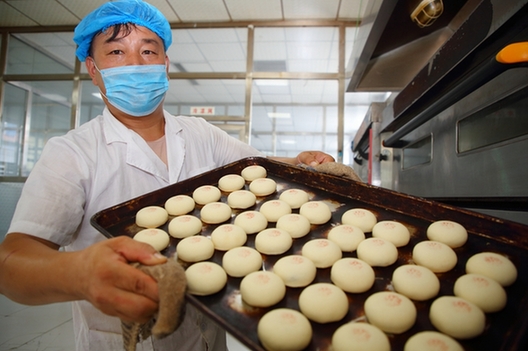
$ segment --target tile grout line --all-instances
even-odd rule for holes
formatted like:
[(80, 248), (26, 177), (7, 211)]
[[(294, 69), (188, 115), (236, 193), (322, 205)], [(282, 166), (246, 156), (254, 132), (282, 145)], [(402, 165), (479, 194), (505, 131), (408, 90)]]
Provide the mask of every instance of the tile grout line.
[[(34, 341), (48, 333), (72, 321), (72, 318), (70, 318), (46, 331), (41, 332), (37, 335), (34, 337), (21, 344), (12, 347), (7, 350), (16, 350), (25, 345), (29, 344)], [(0, 345), (1, 346), (6, 344), (10, 341), (8, 339), (7, 341), (1, 344)], [(73, 329), (72, 332), (73, 334)]]

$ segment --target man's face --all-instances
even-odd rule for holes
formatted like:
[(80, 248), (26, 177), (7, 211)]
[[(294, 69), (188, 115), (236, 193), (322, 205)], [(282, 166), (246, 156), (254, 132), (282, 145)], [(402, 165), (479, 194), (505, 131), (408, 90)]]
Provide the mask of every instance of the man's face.
[(157, 35), (145, 27), (136, 26), (131, 28), (130, 34), (126, 35), (122, 31), (116, 38), (112, 39), (111, 28), (107, 31), (95, 36), (92, 42), (92, 56), (86, 59), (86, 66), (94, 84), (99, 86), (102, 92), (106, 93), (100, 75), (95, 66), (100, 70), (113, 67), (128, 65), (163, 64), (168, 64), (168, 59), (165, 54), (163, 42)]

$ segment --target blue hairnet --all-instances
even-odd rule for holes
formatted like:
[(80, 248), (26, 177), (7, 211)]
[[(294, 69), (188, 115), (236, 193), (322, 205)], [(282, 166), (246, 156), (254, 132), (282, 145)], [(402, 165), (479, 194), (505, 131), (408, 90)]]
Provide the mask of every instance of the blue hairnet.
[(170, 26), (167, 20), (159, 10), (153, 6), (141, 0), (118, 0), (120, 1), (107, 2), (89, 14), (79, 23), (75, 29), (73, 39), (78, 46), (76, 54), (80, 61), (84, 62), (89, 55), (90, 46), (93, 39), (96, 34), (114, 25), (130, 23), (145, 27), (159, 36), (162, 40), (166, 51), (172, 42), (172, 35)]

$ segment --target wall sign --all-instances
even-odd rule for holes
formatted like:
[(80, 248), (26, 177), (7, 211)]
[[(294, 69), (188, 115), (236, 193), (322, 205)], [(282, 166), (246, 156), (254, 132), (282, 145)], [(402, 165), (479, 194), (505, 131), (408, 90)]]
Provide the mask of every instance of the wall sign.
[(215, 115), (215, 107), (191, 107), (190, 110), (191, 115)]

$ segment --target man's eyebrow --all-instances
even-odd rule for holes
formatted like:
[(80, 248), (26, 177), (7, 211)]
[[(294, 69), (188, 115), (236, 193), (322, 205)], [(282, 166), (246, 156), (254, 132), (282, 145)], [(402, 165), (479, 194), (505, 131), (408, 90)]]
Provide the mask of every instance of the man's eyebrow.
[(147, 44), (163, 45), (160, 40), (155, 39), (151, 38), (145, 38), (141, 40)]
[[(161, 45), (162, 47), (162, 43), (160, 41), (153, 38), (144, 38), (140, 40), (146, 44), (150, 44)], [(110, 37), (105, 40), (104, 43), (107, 44), (115, 42), (119, 42), (125, 37), (118, 37), (114, 38)]]

